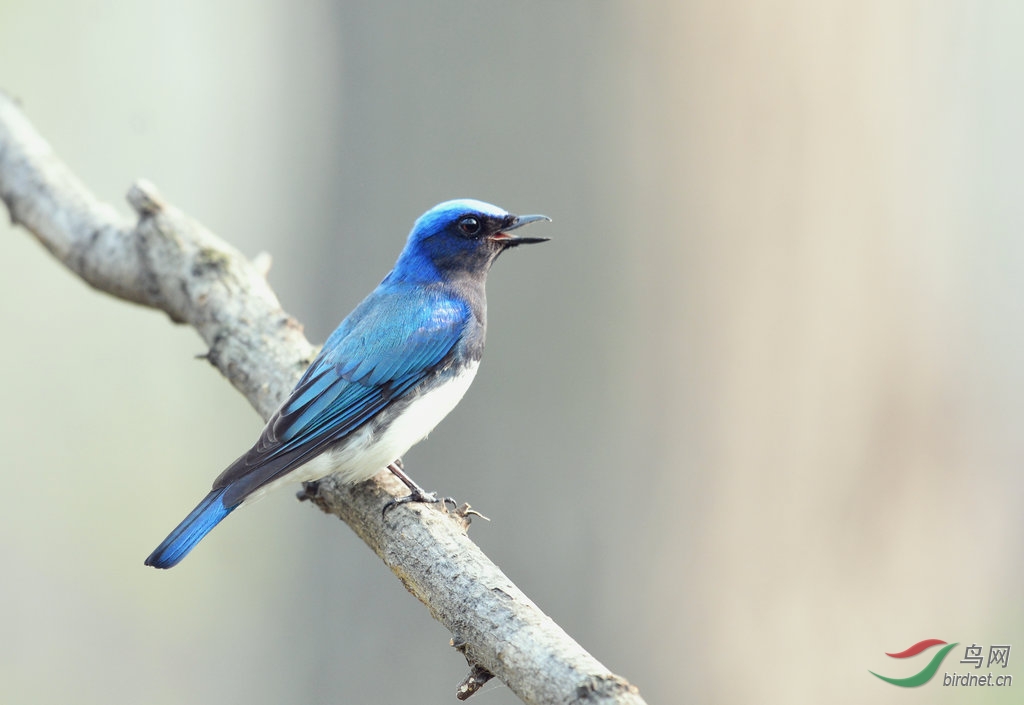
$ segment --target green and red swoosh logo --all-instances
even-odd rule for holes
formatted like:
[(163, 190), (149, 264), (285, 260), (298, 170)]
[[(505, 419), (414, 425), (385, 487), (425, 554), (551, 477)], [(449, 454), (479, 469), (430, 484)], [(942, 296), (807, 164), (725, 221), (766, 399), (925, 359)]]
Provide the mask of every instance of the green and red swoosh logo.
[(903, 651), (896, 653), (886, 653), (887, 656), (901, 659), (913, 657), (934, 646), (945, 645), (933, 656), (931, 660), (921, 671), (914, 675), (906, 678), (891, 678), (869, 671), (879, 679), (900, 687), (917, 687), (927, 682), (934, 676), (948, 652), (955, 647), (958, 643), (948, 644), (944, 640), (934, 639), (927, 639), (918, 642)]

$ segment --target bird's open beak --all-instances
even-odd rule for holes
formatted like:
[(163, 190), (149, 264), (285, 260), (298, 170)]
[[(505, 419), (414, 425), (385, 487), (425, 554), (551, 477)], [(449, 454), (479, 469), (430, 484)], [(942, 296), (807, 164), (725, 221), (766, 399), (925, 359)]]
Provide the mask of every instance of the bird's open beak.
[(491, 237), (492, 240), (499, 242), (506, 247), (511, 247), (523, 244), (532, 244), (544, 242), (550, 240), (550, 238), (542, 237), (518, 237), (508, 233), (523, 226), (539, 221), (546, 221), (551, 222), (550, 218), (544, 215), (525, 215), (521, 216), (509, 216), (508, 223), (503, 225), (502, 229)]

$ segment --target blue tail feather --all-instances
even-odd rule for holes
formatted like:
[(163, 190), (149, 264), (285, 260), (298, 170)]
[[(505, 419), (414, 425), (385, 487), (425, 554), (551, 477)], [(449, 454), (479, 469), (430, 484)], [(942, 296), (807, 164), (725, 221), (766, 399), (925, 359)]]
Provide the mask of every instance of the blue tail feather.
[(215, 527), (239, 505), (226, 507), (222, 500), (227, 488), (212, 490), (197, 506), (170, 534), (153, 552), (145, 561), (146, 565), (164, 569), (173, 567), (178, 563)]

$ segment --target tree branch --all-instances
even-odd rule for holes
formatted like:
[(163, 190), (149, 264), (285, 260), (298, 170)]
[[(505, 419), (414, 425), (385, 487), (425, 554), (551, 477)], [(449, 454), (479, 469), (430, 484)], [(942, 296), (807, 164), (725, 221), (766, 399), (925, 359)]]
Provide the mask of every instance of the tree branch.
[[(193, 326), (209, 347), (208, 359), (244, 395), (265, 420), (272, 414), (316, 353), (296, 320), (284, 312), (265, 278), (267, 258), (251, 260), (165, 201), (150, 184), (140, 181), (130, 188), (127, 199), (139, 217), (134, 225), (92, 195), (36, 131), (12, 99), (0, 92), (0, 195), (14, 223), (23, 225), (60, 261), (96, 289), (167, 313), (173, 321)], [(418, 504), (381, 516), (383, 503), (403, 490), (401, 484), (387, 472), (367, 482), (347, 487), (329, 477), (307, 485), (299, 497), (344, 520), (382, 559), (407, 587), (452, 634), (452, 645), (464, 654), (472, 669), (456, 695), (469, 698), (493, 673), (526, 703), (643, 704), (637, 689), (595, 660), (523, 594), (466, 535), (470, 518), (465, 511), (449, 513)]]

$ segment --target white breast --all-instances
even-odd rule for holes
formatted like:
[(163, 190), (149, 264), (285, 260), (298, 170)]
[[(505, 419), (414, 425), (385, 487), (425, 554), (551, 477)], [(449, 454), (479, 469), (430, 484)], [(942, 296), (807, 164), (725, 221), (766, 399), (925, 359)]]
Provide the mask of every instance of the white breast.
[(370, 424), (350, 435), (344, 445), (323, 453), (297, 469), (259, 489), (247, 497), (244, 503), (251, 503), (270, 491), (286, 483), (316, 480), (337, 472), (345, 483), (354, 483), (366, 480), (406, 453), (411, 447), (427, 436), (458, 403), (467, 391), (477, 372), (479, 363), (474, 362), (467, 365), (462, 372), (445, 383), (413, 399), (402, 414), (381, 432), (375, 433)]

